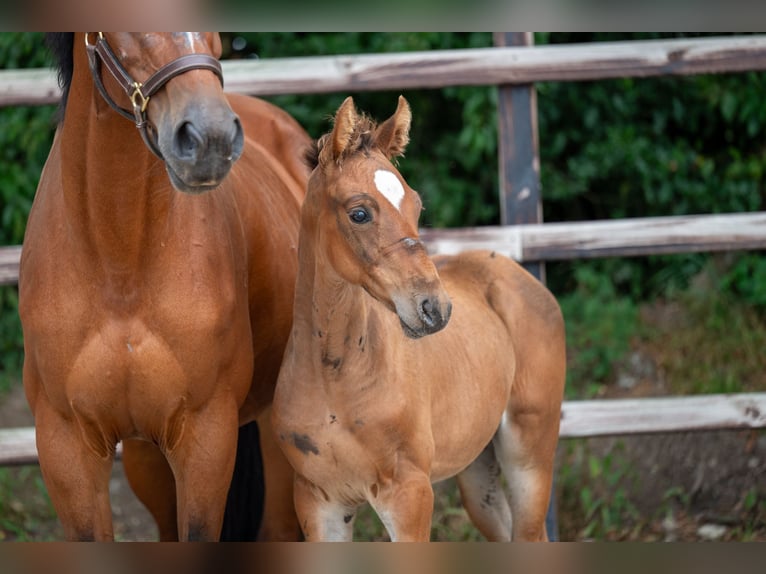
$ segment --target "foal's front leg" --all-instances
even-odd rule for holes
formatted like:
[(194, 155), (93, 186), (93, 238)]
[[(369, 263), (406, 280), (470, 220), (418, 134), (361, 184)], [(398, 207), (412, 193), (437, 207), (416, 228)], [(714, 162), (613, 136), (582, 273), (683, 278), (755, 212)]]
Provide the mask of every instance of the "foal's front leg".
[(433, 489), (428, 474), (418, 469), (405, 470), (398, 468), (396, 479), (383, 486), (373, 485), (370, 490), (371, 497), (369, 501), (386, 528), (392, 542), (406, 541), (413, 542), (429, 542), (430, 536), (434, 498)]
[(336, 501), (331, 501), (323, 490), (296, 473), (294, 485), (294, 491), (295, 509), (306, 541), (315, 542), (327, 541), (350, 542), (353, 538), (353, 527), (356, 514), (356, 508), (344, 505)]

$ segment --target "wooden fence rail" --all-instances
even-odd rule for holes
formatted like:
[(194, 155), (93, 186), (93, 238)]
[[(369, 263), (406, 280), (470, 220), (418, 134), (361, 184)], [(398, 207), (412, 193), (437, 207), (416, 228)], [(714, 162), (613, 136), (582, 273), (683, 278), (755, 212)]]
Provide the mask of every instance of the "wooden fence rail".
[[(592, 43), (519, 47), (502, 47), (396, 53), (263, 59), (259, 60), (227, 60), (222, 63), (227, 90), (261, 96), (296, 93), (301, 94), (431, 88), (472, 85), (524, 84), (545, 81), (578, 81), (625, 77), (640, 77), (766, 70), (766, 35)], [(49, 104), (58, 100), (59, 92), (54, 73), (50, 70), (3, 70), (0, 74), (0, 106)]]
[[(726, 430), (760, 428), (766, 427), (766, 393), (738, 393), (729, 394), (633, 399), (610, 399), (565, 401), (562, 406), (560, 437), (565, 438), (647, 434), (665, 432), (682, 432), (722, 429)], [(16, 428), (12, 429), (0, 429), (0, 466), (37, 464), (37, 451), (35, 445), (34, 428)], [(118, 457), (121, 451), (118, 445)]]
[[(766, 212), (689, 216), (676, 216), (562, 223), (530, 224), (447, 229), (424, 228), (419, 231), (431, 254), (449, 254), (468, 249), (490, 249), (507, 255), (520, 262), (565, 260), (604, 257), (756, 249), (766, 249)], [(21, 246), (0, 247), (0, 284), (15, 284), (18, 279), (18, 269)]]
[[(563, 45), (510, 47), (325, 57), (287, 58), (222, 62), (227, 90), (255, 95), (340, 92), (447, 87), (455, 85), (521, 85), (544, 81), (579, 81), (623, 77), (640, 77), (766, 70), (766, 35)], [(766, 213), (744, 213), (543, 224), (535, 223), (464, 229), (422, 229), (422, 236), (432, 253), (448, 253), (470, 248), (487, 248), (502, 252), (522, 262), (598, 257), (766, 248)], [(766, 392), (729, 395), (582, 401), (565, 401), (562, 409), (561, 438), (694, 430), (766, 428)], [(47, 70), (0, 70), (0, 106), (49, 104), (58, 100), (60, 94), (53, 71)], [(37, 462), (33, 428), (0, 430), (0, 464), (31, 464)], [(17, 283), (20, 246), (0, 248), (0, 285)], [(524, 113), (535, 113), (534, 103)], [(509, 127), (502, 121), (500, 132)]]

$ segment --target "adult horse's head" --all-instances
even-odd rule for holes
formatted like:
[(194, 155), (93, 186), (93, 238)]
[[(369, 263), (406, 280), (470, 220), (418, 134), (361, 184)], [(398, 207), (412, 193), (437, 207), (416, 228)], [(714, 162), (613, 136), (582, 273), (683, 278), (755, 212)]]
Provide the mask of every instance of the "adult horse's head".
[(216, 33), (180, 33), (86, 33), (85, 40), (91, 68), (97, 87), (110, 106), (123, 115), (135, 121), (148, 147), (164, 161), (173, 186), (182, 192), (199, 193), (218, 187), (243, 150), (243, 131), (239, 120), (224, 96), (221, 69), (217, 59), (221, 51), (220, 39)]
[(394, 116), (377, 126), (368, 118), (357, 114), (352, 98), (347, 98), (336, 113), (333, 131), (319, 140), (317, 166), (309, 180), (306, 215), (313, 223), (304, 220), (304, 225), (318, 225), (313, 236), (319, 265), (330, 265), (343, 280), (361, 287), (397, 314), (407, 337), (416, 338), (439, 331), (447, 325), (451, 312), (451, 302), (442, 285), (435, 267), (418, 237), (418, 221), (422, 206), (419, 195), (410, 187), (391, 162), (395, 158), (402, 155), (409, 140), (411, 113), (408, 103), (401, 95)]

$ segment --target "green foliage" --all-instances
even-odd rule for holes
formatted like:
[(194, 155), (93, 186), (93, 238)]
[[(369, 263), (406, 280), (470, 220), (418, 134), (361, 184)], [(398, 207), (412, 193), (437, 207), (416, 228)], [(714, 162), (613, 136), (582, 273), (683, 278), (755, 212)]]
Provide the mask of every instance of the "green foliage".
[[(18, 106), (0, 109), (0, 245), (21, 244), (26, 222), (40, 174), (52, 141), (54, 126), (52, 122), (53, 106), (31, 107)], [(41, 67), (50, 65), (49, 57), (43, 47), (43, 34), (17, 33), (0, 33), (0, 68), (16, 68)]]
[[(560, 221), (751, 211), (764, 209), (766, 152), (762, 137), (766, 114), (762, 99), (766, 77), (758, 73), (658, 78), (631, 78), (579, 83), (542, 83), (537, 85), (541, 165), (545, 221)], [(703, 255), (687, 255), (670, 258), (647, 258), (618, 261), (590, 261), (556, 266), (548, 278), (554, 289), (572, 289), (573, 268), (587, 266), (612, 278), (618, 292), (646, 301), (668, 287), (684, 288), (691, 274), (689, 268), (702, 266)], [(553, 43), (656, 38), (662, 34), (546, 34), (537, 36), (538, 43)]]
[(23, 357), (23, 342), (20, 322), (17, 310), (18, 306), (18, 294), (15, 286), (0, 286), (0, 363), (2, 367), (0, 371), (0, 395), (9, 388), (18, 379), (21, 372)]
[[(660, 303), (670, 310), (674, 307), (683, 311), (676, 320), (651, 324), (651, 332), (636, 334), (658, 360), (669, 390), (673, 394), (756, 392), (766, 388), (766, 355), (762, 352), (766, 344), (766, 317), (763, 312), (762, 293), (764, 286), (754, 284), (758, 277), (763, 277), (763, 259), (750, 254), (738, 255), (720, 255), (707, 262), (687, 289), (672, 294)], [(744, 295), (739, 293), (743, 288), (751, 290)]]
[(759, 311), (763, 312), (766, 308), (766, 259), (761, 255), (746, 254), (737, 258), (735, 263), (721, 279), (720, 288), (724, 293), (730, 293), (742, 303), (755, 307)]
[[(16, 245), (22, 243), (26, 222), (42, 168), (52, 141), (54, 126), (52, 120), (54, 106), (31, 107), (14, 107), (0, 108), (0, 245)], [(17, 309), (18, 303), (16, 286), (5, 286), (0, 289), (0, 391), (8, 387), (11, 382), (19, 377), (23, 354), (23, 345)], [(0, 68), (17, 68), (50, 66), (50, 59), (43, 47), (43, 36), (38, 33), (2, 33), (0, 37)]]
[(43, 482), (39, 467), (33, 466), (15, 468), (0, 468), (0, 541), (26, 541), (51, 539), (48, 526), (56, 515)]
[(566, 393), (568, 398), (591, 398), (599, 394), (602, 388), (612, 380), (614, 366), (630, 351), (631, 338), (636, 333), (638, 324), (638, 308), (630, 298), (617, 294), (608, 276), (596, 273), (586, 265), (575, 269), (577, 287), (575, 291), (560, 298), (560, 303), (565, 320), (568, 348), (568, 357)]
[[(635, 524), (641, 517), (630, 497), (637, 484), (638, 477), (624, 454), (624, 444), (619, 442), (603, 455), (592, 454), (587, 442), (581, 440), (567, 442), (566, 463), (562, 465), (559, 475), (559, 499), (562, 509), (566, 509), (569, 517), (576, 517), (573, 524), (562, 524), (562, 539), (567, 540), (593, 539), (600, 540), (619, 540), (628, 537)], [(570, 528), (576, 532), (566, 532)]]

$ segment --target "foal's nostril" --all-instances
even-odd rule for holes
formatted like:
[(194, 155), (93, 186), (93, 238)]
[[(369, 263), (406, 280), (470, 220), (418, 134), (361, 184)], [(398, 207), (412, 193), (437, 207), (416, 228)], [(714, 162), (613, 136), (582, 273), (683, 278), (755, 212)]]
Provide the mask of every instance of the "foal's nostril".
[(200, 150), (204, 145), (204, 138), (191, 121), (187, 121), (182, 123), (176, 132), (176, 136), (174, 142), (175, 152), (178, 157), (189, 160), (196, 160)]

